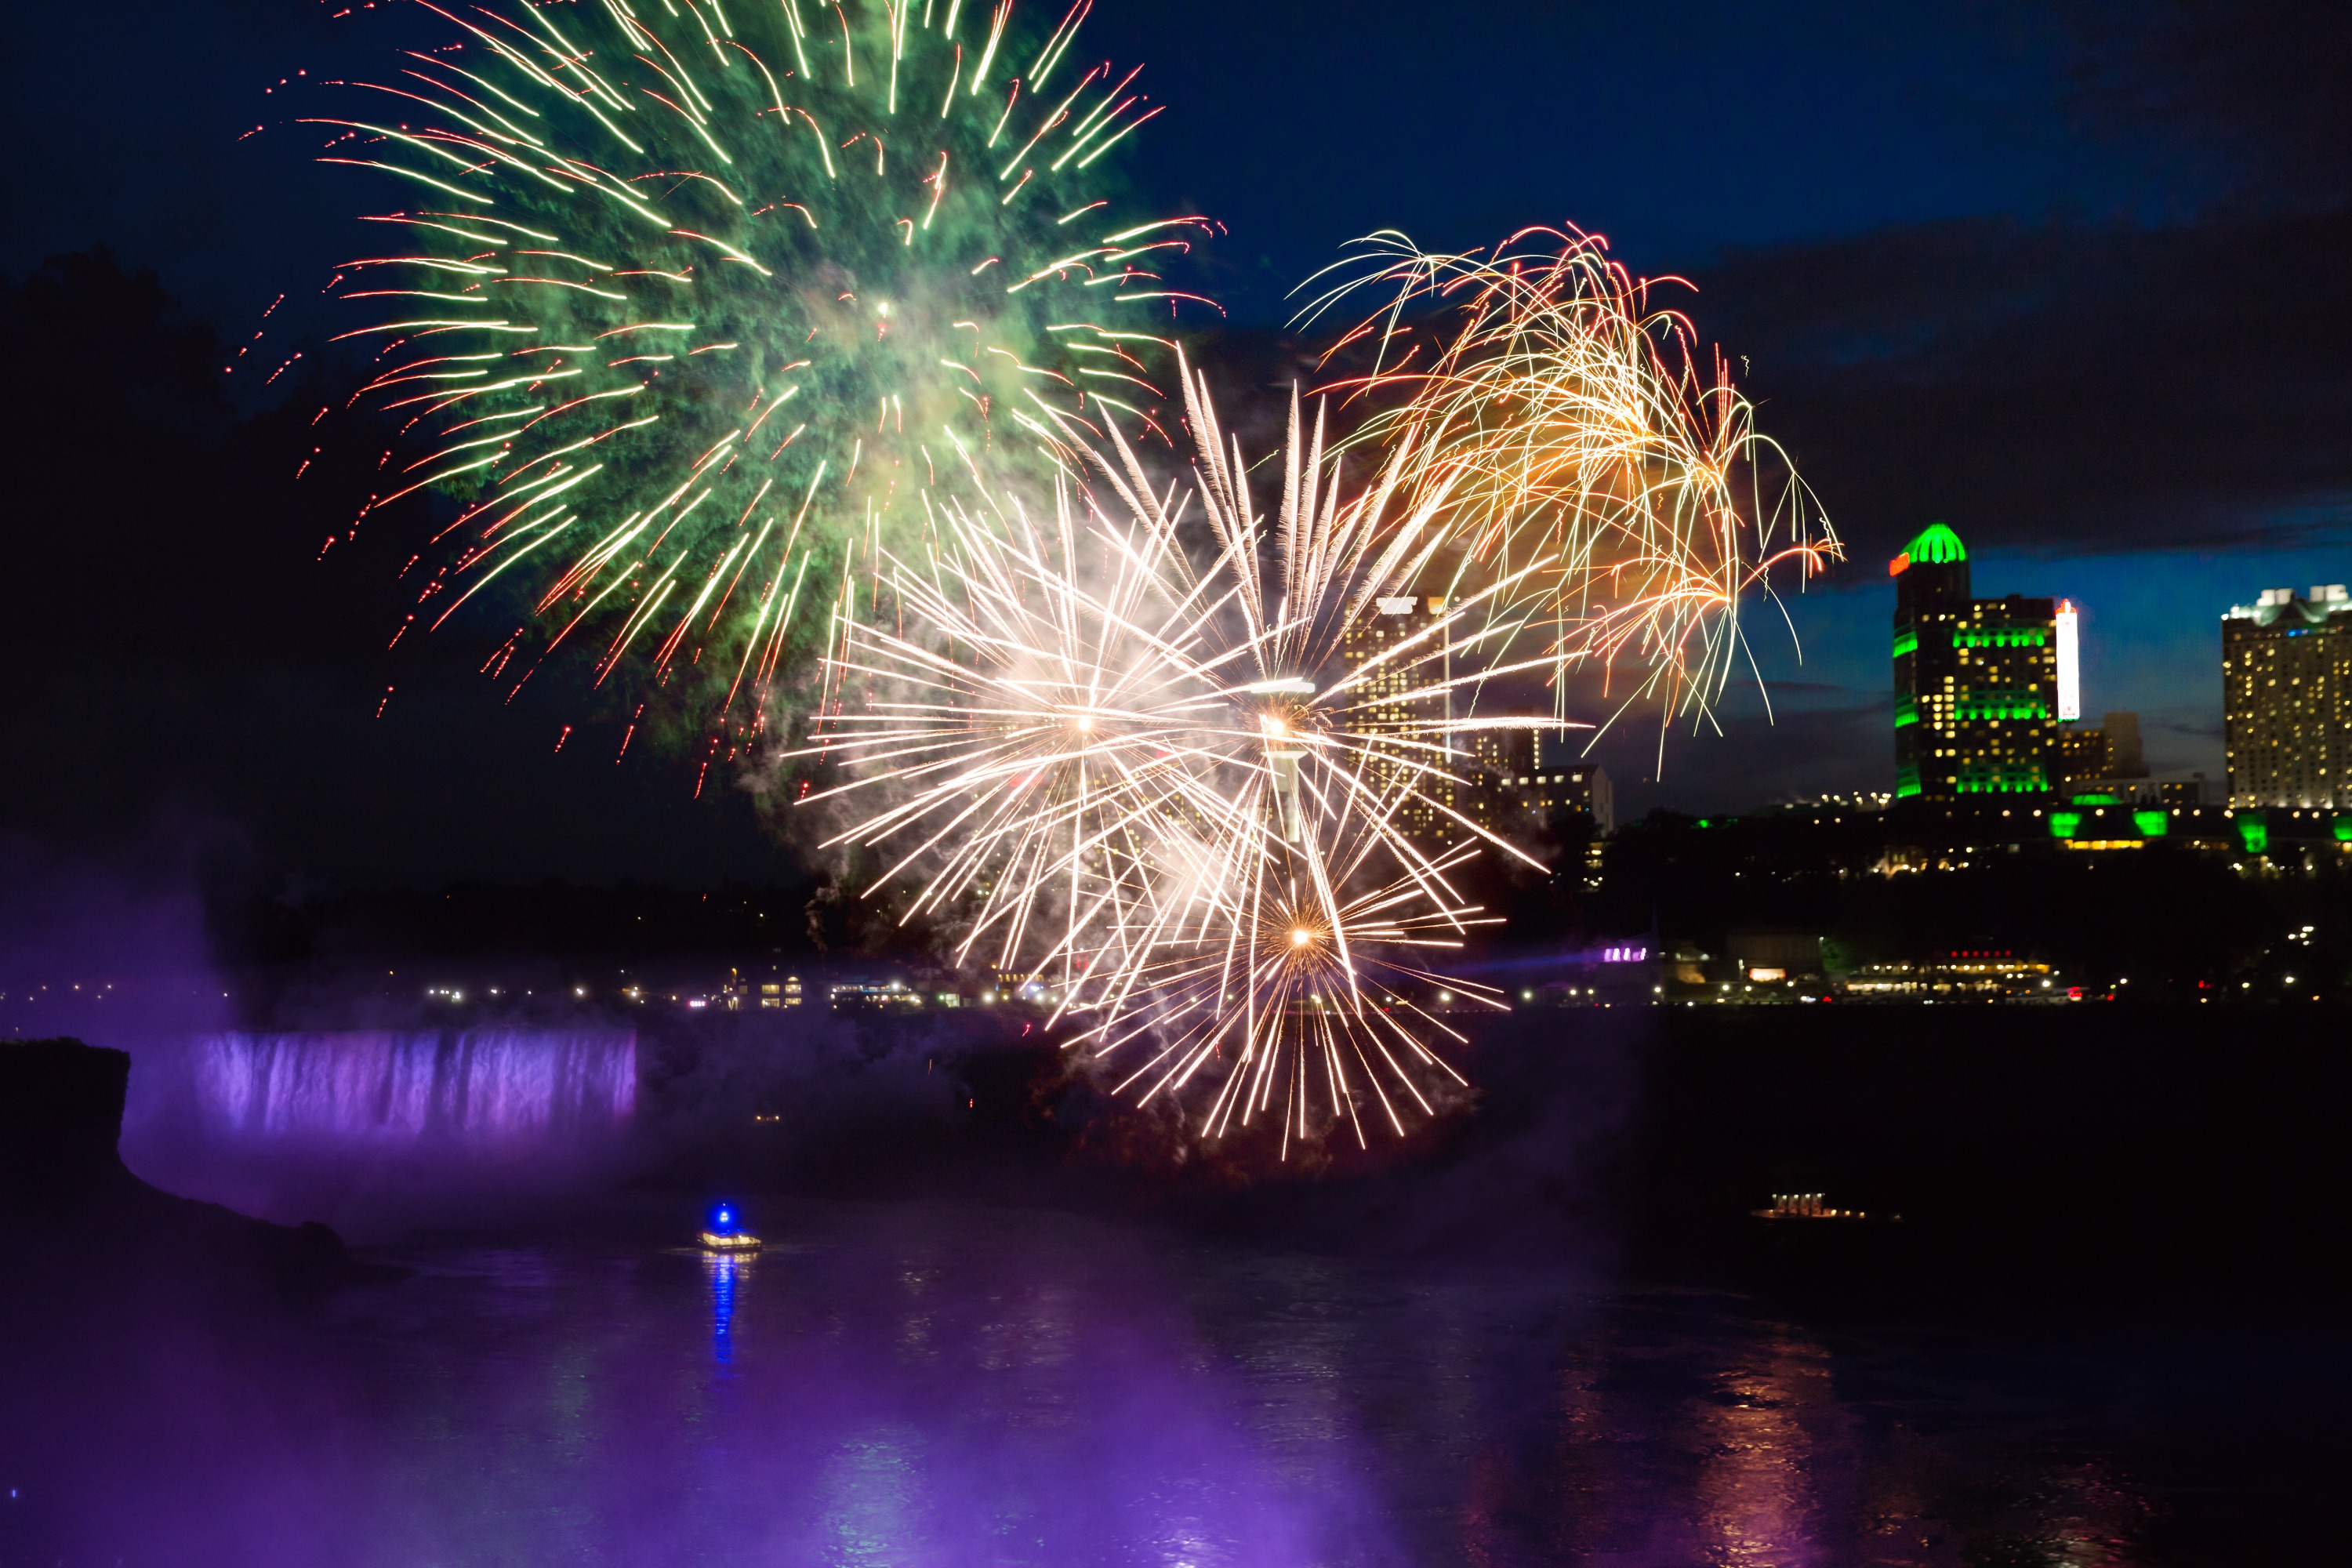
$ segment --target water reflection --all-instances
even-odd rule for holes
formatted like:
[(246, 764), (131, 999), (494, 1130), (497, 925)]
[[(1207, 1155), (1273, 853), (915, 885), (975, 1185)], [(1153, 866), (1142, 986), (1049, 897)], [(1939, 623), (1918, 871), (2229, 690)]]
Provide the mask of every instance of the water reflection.
[(921, 1448), (919, 1434), (903, 1428), (877, 1430), (842, 1445), (826, 1464), (821, 1485), (825, 1501), (822, 1528), (824, 1562), (846, 1565), (882, 1564), (904, 1560), (905, 1546), (924, 1533), (919, 1513)]
[(710, 1292), (712, 1320), (711, 1343), (714, 1361), (724, 1365), (733, 1360), (732, 1329), (739, 1284), (748, 1281), (752, 1265), (751, 1254), (704, 1252), (701, 1257)]
[(1843, 1426), (1825, 1349), (1784, 1328), (1776, 1328), (1756, 1342), (1749, 1353), (1715, 1377), (1715, 1386), (1699, 1404), (1696, 1424), (1704, 1435), (1706, 1458), (1696, 1492), (1709, 1561), (1736, 1568), (1796, 1568), (1825, 1560), (1816, 1445), (1832, 1435), (1819, 1429)]
[(2050, 1568), (2120, 1568), (2135, 1557), (2135, 1546), (2150, 1521), (2151, 1507), (2147, 1495), (2127, 1477), (2116, 1474), (2109, 1462), (2095, 1459), (2057, 1468), (2051, 1473), (2050, 1512), (2041, 1541)]
[[(1406, 1564), (2029, 1564), (2089, 1568), (2200, 1560), (2165, 1550), (2137, 1454), (2167, 1418), (2128, 1359), (2094, 1373), (1923, 1339), (1826, 1335), (1727, 1296), (1584, 1292), (1543, 1274), (1385, 1269), (1324, 1259), (1203, 1254), (1076, 1221), (906, 1209), (762, 1219), (774, 1248), (756, 1258), (622, 1247), (441, 1248), (405, 1255), (412, 1275), (341, 1298), (327, 1321), (245, 1350), (184, 1353), (189, 1335), (111, 1352), (36, 1404), (0, 1383), (0, 1470), (56, 1523), (39, 1555), (0, 1539), (0, 1561), (233, 1563), (239, 1568), (499, 1563), (1075, 1564), (1378, 1568)], [(2201, 1414), (2179, 1440), (2227, 1428)]]

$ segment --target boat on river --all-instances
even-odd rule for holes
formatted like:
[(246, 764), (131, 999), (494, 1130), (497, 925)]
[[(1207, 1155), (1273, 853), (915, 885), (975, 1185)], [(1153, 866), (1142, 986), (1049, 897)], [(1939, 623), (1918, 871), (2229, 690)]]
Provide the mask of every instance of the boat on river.
[(713, 1205), (699, 1237), (700, 1247), (706, 1251), (726, 1253), (755, 1252), (762, 1247), (760, 1238), (741, 1227), (740, 1213), (735, 1204), (723, 1201)]

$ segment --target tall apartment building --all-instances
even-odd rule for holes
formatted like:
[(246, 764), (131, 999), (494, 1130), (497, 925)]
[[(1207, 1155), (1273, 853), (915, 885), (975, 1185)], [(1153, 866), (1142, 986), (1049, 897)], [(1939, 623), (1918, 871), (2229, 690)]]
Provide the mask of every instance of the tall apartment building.
[(1947, 524), (1929, 524), (1889, 565), (1896, 588), (1893, 645), (1896, 795), (1942, 798), (1981, 794), (2040, 794), (2054, 786), (2053, 745), (2058, 720), (2080, 707), (2073, 654), (2073, 610), (2050, 599), (2013, 595), (1988, 600), (1973, 598), (1966, 547)]
[[(1421, 729), (1446, 719), (1449, 700), (1442, 695), (1408, 699), (1406, 693), (1431, 683), (1433, 672), (1428, 665), (1402, 660), (1375, 671), (1361, 689), (1370, 704), (1361, 724), (1370, 731), (1413, 737), (1432, 745), (1444, 745), (1443, 737)], [(1437, 623), (1444, 614), (1445, 599), (1438, 595), (1414, 595), (1379, 597), (1371, 614), (1360, 616), (1342, 637), (1339, 653), (1350, 670)], [(1455, 796), (1465, 789), (1445, 778), (1424, 775), (1416, 789), (1419, 796), (1401, 808), (1395, 820), (1409, 837), (1441, 843), (1458, 836), (1459, 829), (1433, 802), (1459, 809)], [(1462, 775), (1466, 770), (1456, 762), (1446, 770)]]
[(2263, 590), (2255, 605), (2233, 606), (2221, 621), (2229, 803), (2233, 807), (2352, 807), (2352, 600), (2343, 584), (2315, 586), (2301, 599), (2285, 588)]
[[(1407, 835), (1433, 846), (1462, 838), (1463, 829), (1444, 806), (1497, 834), (1521, 831), (1530, 815), (1539, 822), (1556, 809), (1570, 808), (1586, 812), (1604, 837), (1614, 825), (1610, 779), (1599, 763), (1575, 758), (1567, 736), (1532, 724), (1528, 728), (1479, 730), (1454, 740), (1451, 758), (1431, 753), (1430, 761), (1453, 777), (1423, 775), (1415, 786), (1418, 797), (1398, 811), (1396, 821)], [(1407, 696), (1443, 677), (1427, 662), (1406, 668), (1401, 664), (1376, 671), (1361, 688), (1369, 703), (1362, 728), (1417, 738), (1433, 746), (1444, 744), (1444, 737), (1424, 727), (1443, 723), (1452, 713), (1446, 695)], [(1447, 600), (1439, 595), (1382, 596), (1343, 637), (1339, 653), (1350, 669), (1434, 625), (1444, 616)]]

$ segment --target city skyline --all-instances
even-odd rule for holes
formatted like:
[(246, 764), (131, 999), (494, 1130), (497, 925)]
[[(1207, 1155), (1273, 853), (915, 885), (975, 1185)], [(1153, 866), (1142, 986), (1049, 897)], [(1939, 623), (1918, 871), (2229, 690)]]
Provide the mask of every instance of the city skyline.
[[(1991, 598), (2014, 594), (2069, 600), (2079, 616), (2082, 711), (2088, 721), (2111, 710), (2138, 713), (2149, 768), (2158, 774), (2203, 773), (2218, 790), (2224, 776), (2220, 621), (2232, 605), (2252, 601), (2263, 589), (2292, 582), (2297, 591), (2347, 577), (2352, 551), (2328, 544), (2278, 551), (2148, 552), (2077, 555), (1978, 544), (1958, 519), (1951, 526), (1969, 539), (1977, 595)], [(1620, 742), (1610, 759), (1613, 772), (1645, 801), (1683, 809), (1720, 809), (1863, 789), (1892, 791), (1895, 769), (1885, 742), (1893, 721), (1894, 696), (1887, 674), (1886, 628), (1895, 595), (1883, 562), (1849, 564), (1786, 605), (1803, 648), (1800, 661), (1773, 616), (1756, 644), (1772, 690), (1777, 724), (1714, 742), (1726, 763), (1699, 778), (1690, 764), (1706, 754), (1697, 745), (1669, 752), (1664, 787), (1620, 761), (1643, 752)], [(1740, 719), (1761, 725), (1760, 705), (1733, 693)], [(1745, 780), (1747, 799), (1710, 793), (1709, 784)], [(1852, 766), (1866, 736), (1876, 774)]]

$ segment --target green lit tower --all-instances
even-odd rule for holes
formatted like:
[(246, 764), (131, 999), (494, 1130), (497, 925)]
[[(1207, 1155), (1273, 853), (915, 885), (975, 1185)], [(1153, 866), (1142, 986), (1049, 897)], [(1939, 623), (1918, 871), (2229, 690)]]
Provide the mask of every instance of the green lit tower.
[(1933, 521), (1889, 565), (1895, 585), (1893, 649), (1896, 795), (1938, 798), (1981, 795), (2042, 794), (2053, 787), (2051, 755), (2059, 702), (2058, 613), (2052, 599), (2012, 595), (1990, 601), (1972, 598), (1967, 549), (1948, 525)]

